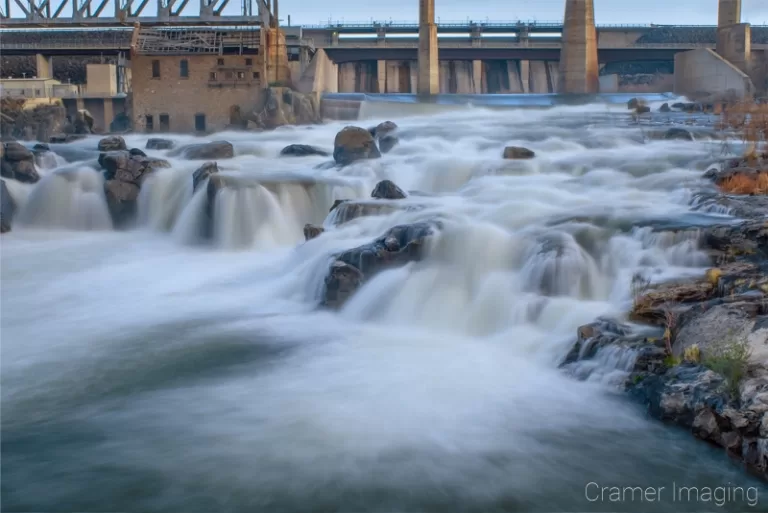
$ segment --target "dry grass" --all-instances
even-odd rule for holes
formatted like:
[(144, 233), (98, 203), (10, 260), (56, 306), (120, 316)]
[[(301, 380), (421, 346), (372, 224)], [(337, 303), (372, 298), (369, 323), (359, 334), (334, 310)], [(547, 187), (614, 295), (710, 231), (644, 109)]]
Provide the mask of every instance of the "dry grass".
[(730, 194), (757, 195), (764, 195), (768, 194), (768, 173), (761, 172), (753, 175), (741, 174), (735, 174), (723, 180), (718, 185), (721, 191)]
[(745, 160), (752, 160), (757, 161), (761, 156), (760, 149), (768, 140), (768, 103), (756, 103), (752, 101), (743, 101), (727, 104), (719, 103), (715, 105), (715, 113), (721, 116), (717, 125), (720, 130), (729, 130), (735, 132), (741, 140), (747, 145), (744, 156)]

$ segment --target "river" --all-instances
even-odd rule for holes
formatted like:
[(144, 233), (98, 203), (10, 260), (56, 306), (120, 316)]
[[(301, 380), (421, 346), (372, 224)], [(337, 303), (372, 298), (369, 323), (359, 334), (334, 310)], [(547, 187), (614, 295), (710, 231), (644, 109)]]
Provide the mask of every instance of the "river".
[[(11, 233), (2, 236), (2, 495), (4, 512), (348, 512), (757, 511), (766, 504), (748, 509), (743, 501), (673, 501), (672, 487), (761, 487), (723, 454), (681, 431), (650, 420), (617, 389), (632, 354), (608, 354), (575, 370), (587, 379), (578, 381), (557, 367), (573, 343), (577, 327), (601, 316), (621, 315), (631, 302), (630, 281), (635, 271), (650, 271), (655, 280), (701, 273), (708, 263), (691, 239), (658, 235), (637, 226), (657, 222), (723, 222), (722, 211), (692, 207), (693, 192), (708, 185), (700, 175), (720, 153), (720, 142), (648, 140), (647, 128), (631, 124), (626, 107), (598, 105), (506, 110), (462, 108), (424, 115), (380, 105), (365, 110), (365, 127), (390, 118), (400, 126), (400, 144), (384, 157), (339, 169), (322, 166), (330, 157), (279, 158), (283, 146), (302, 142), (330, 150), (342, 122), (257, 133), (220, 133), (210, 139), (232, 141), (237, 157), (219, 162), (222, 172), (270, 185), (223, 192), (212, 244), (200, 243), (195, 226), (204, 207), (201, 194), (192, 195), (191, 174), (201, 163), (176, 159), (143, 184), (137, 228), (112, 231), (99, 175), (84, 163), (58, 159), (35, 186), (14, 184), (10, 191), (22, 206)], [(317, 307), (332, 254), (370, 241), (394, 225), (441, 218), (443, 228), (423, 261), (385, 272), (369, 282), (337, 313)], [(402, 204), (415, 207), (335, 225), (329, 210), (335, 199), (365, 198), (384, 177), (413, 192)], [(595, 500), (595, 486), (666, 487), (655, 499)], [(55, 150), (71, 159), (95, 157), (96, 136)], [(504, 145), (529, 146), (538, 156), (530, 161), (502, 161)], [(304, 243), (304, 223), (326, 224), (323, 235)], [(146, 135), (128, 135), (128, 147), (145, 148)], [(563, 250), (557, 254), (540, 251), (553, 240)], [(171, 134), (178, 145), (201, 139)], [(165, 150), (146, 153), (168, 159)]]

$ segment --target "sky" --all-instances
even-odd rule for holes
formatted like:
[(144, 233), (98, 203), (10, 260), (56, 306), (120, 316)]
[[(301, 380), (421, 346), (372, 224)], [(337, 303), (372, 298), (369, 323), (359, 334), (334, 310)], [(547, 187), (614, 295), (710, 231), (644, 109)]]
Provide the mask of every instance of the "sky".
[[(596, 24), (645, 24), (716, 25), (718, 0), (594, 0)], [(415, 22), (418, 18), (418, 0), (388, 0), (384, 1), (340, 0), (280, 0), (280, 17), (285, 20), (290, 13), (292, 24), (312, 24), (325, 23), (329, 20), (351, 22), (377, 20), (410, 21)], [(435, 0), (436, 16), (444, 22), (472, 20), (516, 20), (561, 21), (564, 13), (564, 0)], [(758, 25), (768, 25), (768, 0), (742, 0), (742, 21)]]
[[(284, 24), (290, 14), (292, 25), (326, 24), (330, 21), (352, 23), (356, 22), (389, 21), (416, 22), (418, 18), (418, 0), (280, 0), (280, 18)], [(621, 24), (716, 25), (718, 0), (594, 0), (596, 24)], [(564, 13), (564, 0), (436, 0), (436, 18), (444, 22), (473, 20), (510, 21), (520, 20), (561, 21)], [(768, 0), (742, 0), (742, 21), (758, 25), (768, 25)], [(241, 8), (241, 0), (231, 0), (223, 14), (228, 15), (239, 15)], [(182, 15), (196, 15), (199, 2), (191, 0)], [(143, 14), (151, 17), (156, 13), (155, 0), (150, 0)], [(110, 0), (102, 16), (114, 16), (113, 0)], [(12, 1), (11, 13), (15, 17), (22, 15)], [(54, 10), (63, 0), (52, 0)]]

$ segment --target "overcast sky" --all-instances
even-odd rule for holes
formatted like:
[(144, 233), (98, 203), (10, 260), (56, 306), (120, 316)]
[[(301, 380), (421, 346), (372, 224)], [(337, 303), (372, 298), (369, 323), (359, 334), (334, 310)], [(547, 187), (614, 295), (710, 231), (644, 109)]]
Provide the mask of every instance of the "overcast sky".
[[(285, 19), (290, 13), (292, 24), (309, 24), (324, 23), (329, 20), (350, 22), (375, 20), (418, 21), (418, 0), (280, 0), (280, 18)], [(718, 0), (595, 0), (596, 24), (620, 23), (625, 24), (716, 24)], [(436, 0), (436, 16), (443, 21), (485, 20), (521, 20), (561, 21), (564, 13), (564, 0)], [(758, 25), (768, 24), (768, 0), (742, 0), (742, 21)]]

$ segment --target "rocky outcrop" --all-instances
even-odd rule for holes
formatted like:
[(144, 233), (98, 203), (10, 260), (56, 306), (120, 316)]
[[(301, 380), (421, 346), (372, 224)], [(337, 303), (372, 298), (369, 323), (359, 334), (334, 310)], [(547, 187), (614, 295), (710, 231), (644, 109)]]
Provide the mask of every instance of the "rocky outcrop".
[(122, 137), (118, 136), (111, 136), (103, 138), (99, 141), (98, 146), (98, 150), (102, 152), (111, 152), (123, 150), (127, 150), (127, 146), (125, 141)]
[(0, 175), (3, 177), (17, 180), (24, 183), (36, 183), (40, 178), (35, 166), (35, 158), (33, 152), (18, 142), (9, 142), (3, 144), (3, 149), (0, 161)]
[(317, 237), (322, 234), (325, 230), (323, 227), (310, 224), (305, 224), (303, 231), (304, 236), (306, 241), (308, 241)]
[(320, 122), (321, 118), (318, 100), (313, 94), (306, 94), (297, 92), (285, 87), (270, 87), (264, 90), (263, 103), (249, 114), (242, 116), (244, 122), (260, 129), (272, 129), (286, 125), (294, 125), (315, 124)]
[(531, 159), (535, 157), (535, 152), (527, 148), (511, 146), (504, 147), (503, 156), (504, 159)]
[(16, 208), (15, 203), (7, 188), (5, 180), (0, 180), (0, 233), (5, 233), (11, 231), (12, 223)]
[(160, 150), (169, 150), (174, 148), (174, 142), (171, 140), (159, 138), (149, 138), (145, 146), (145, 149)]
[(671, 112), (672, 109), (670, 107), (668, 103), (664, 103), (659, 109), (659, 113), (660, 112), (666, 113)]
[(379, 149), (381, 153), (387, 153), (396, 146), (399, 142), (397, 135), (398, 126), (393, 121), (385, 121), (373, 128), (369, 129), (369, 131), (378, 144)]
[(393, 182), (389, 180), (383, 180), (377, 184), (371, 194), (371, 197), (375, 199), (386, 199), (393, 200), (406, 198), (406, 193)]
[(4, 116), (3, 122), (0, 126), (3, 137), (24, 140), (36, 140), (47, 143), (51, 135), (58, 133), (75, 133), (74, 128), (67, 118), (65, 108), (60, 105), (40, 105), (33, 108), (25, 108), (25, 101), (3, 98), (0, 104), (0, 111)]
[(359, 160), (380, 158), (381, 154), (372, 135), (369, 131), (359, 127), (349, 126), (337, 133), (334, 142), (334, 148), (333, 157), (337, 164), (342, 165), (348, 165)]
[(564, 369), (578, 369), (574, 362), (591, 359), (604, 350), (622, 351), (632, 355), (630, 373), (624, 385), (629, 394), (646, 406), (652, 417), (689, 429), (694, 436), (721, 447), (763, 478), (768, 479), (768, 341), (768, 277), (765, 272), (768, 264), (768, 223), (761, 219), (734, 225), (716, 226), (702, 230), (699, 243), (719, 265), (708, 270), (701, 279), (655, 286), (636, 295), (630, 317), (639, 322), (658, 326), (658, 336), (653, 337), (633, 331), (629, 325), (602, 319), (578, 329), (576, 342), (563, 363)]
[(281, 156), (303, 157), (308, 156), (328, 156), (329, 153), (313, 146), (302, 144), (292, 144), (282, 149), (280, 153)]
[(115, 226), (120, 227), (128, 223), (135, 214), (136, 204), (142, 183), (147, 175), (161, 168), (169, 168), (170, 164), (164, 160), (131, 153), (125, 150), (101, 153), (98, 159), (99, 165), (104, 169), (105, 183), (105, 192), (108, 206)]
[(363, 283), (381, 271), (419, 260), (423, 257), (425, 245), (438, 226), (427, 223), (395, 226), (372, 242), (336, 255), (325, 279), (325, 286), (321, 302), (326, 307), (339, 308), (356, 292)]
[(192, 177), (193, 181), (193, 191), (197, 191), (198, 188), (203, 181), (208, 179), (212, 174), (220, 172), (218, 166), (216, 162), (206, 162), (199, 168), (194, 172)]
[(49, 137), (48, 142), (54, 144), (61, 144), (70, 143), (75, 141), (84, 139), (86, 136), (83, 134), (66, 134), (63, 133), (59, 134), (54, 134)]
[(192, 160), (213, 160), (234, 158), (234, 148), (232, 144), (226, 141), (214, 141), (207, 143), (190, 145), (182, 147), (172, 152), (173, 156), (181, 156), (184, 158)]
[(686, 129), (680, 128), (669, 128), (664, 134), (664, 139), (669, 140), (680, 140), (693, 141), (694, 137), (692, 133)]

